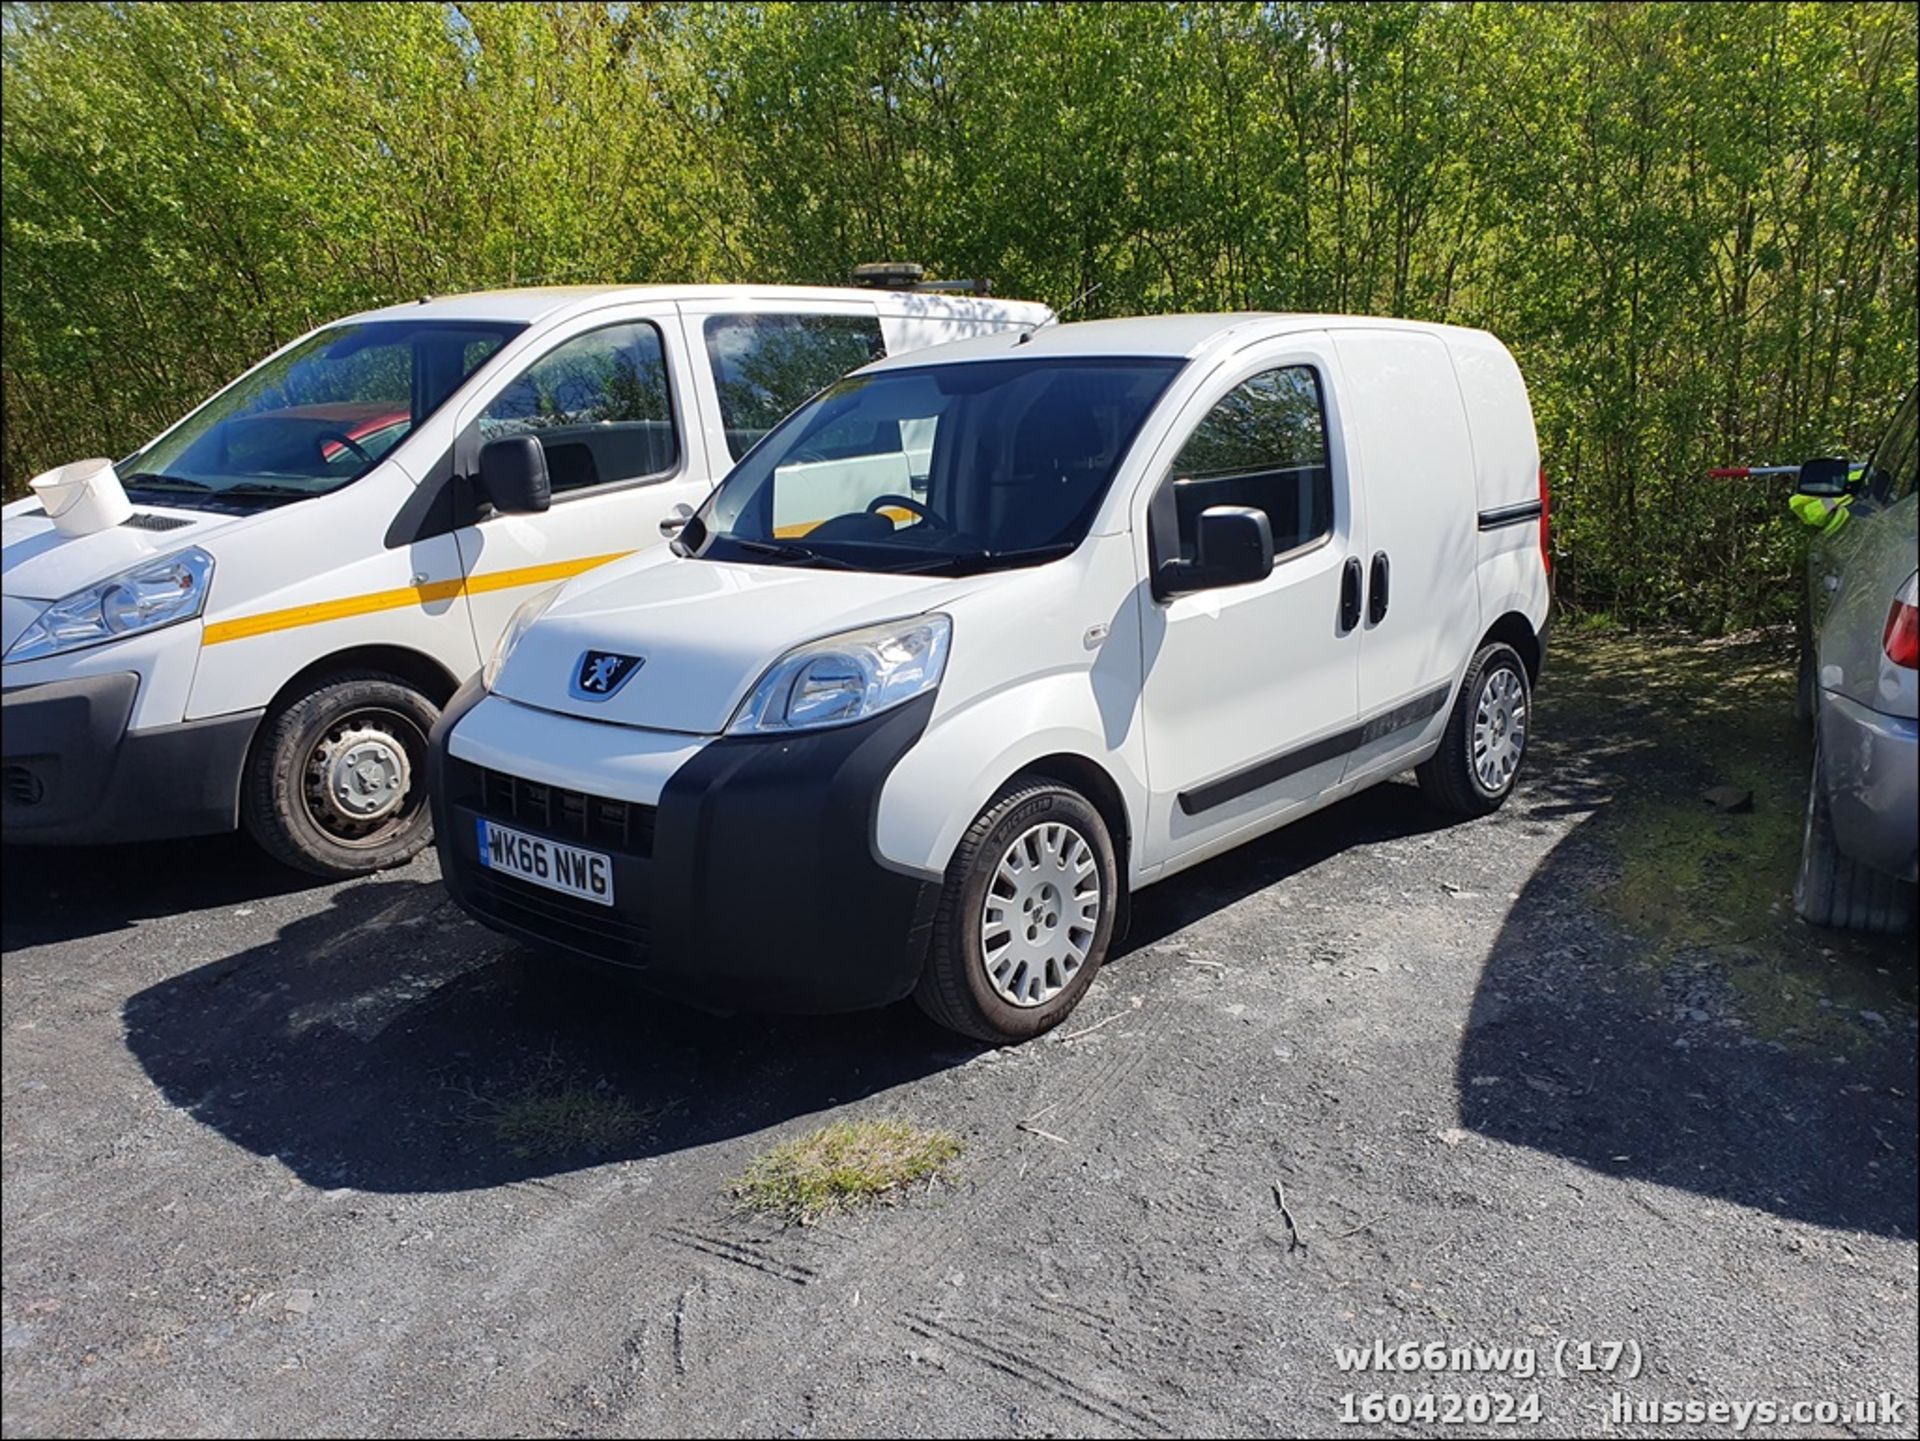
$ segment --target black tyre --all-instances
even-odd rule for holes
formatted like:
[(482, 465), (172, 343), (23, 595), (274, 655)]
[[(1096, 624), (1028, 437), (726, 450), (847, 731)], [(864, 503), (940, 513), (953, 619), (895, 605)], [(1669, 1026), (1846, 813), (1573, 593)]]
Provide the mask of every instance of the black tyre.
[(1499, 809), (1513, 789), (1531, 733), (1531, 687), (1524, 662), (1511, 646), (1496, 642), (1483, 647), (1468, 666), (1438, 752), (1415, 770), (1421, 790), (1432, 804), (1461, 817), (1480, 817)]
[(1841, 853), (1833, 834), (1820, 748), (1816, 742), (1800, 869), (1794, 892), (1795, 911), (1805, 920), (1820, 927), (1884, 934), (1900, 933), (1911, 925), (1914, 887), (1911, 883), (1875, 870)]
[(433, 832), (426, 790), (427, 737), (439, 713), (437, 705), (404, 680), (384, 672), (354, 671), (322, 678), (309, 689), (280, 703), (265, 719), (249, 760), (242, 805), (245, 826), (261, 846), (284, 863), (315, 875), (338, 879), (404, 864), (430, 842)]
[(1105, 957), (1113, 932), (1120, 882), (1111, 839), (1099, 812), (1078, 792), (1041, 778), (1021, 777), (1009, 784), (970, 826), (947, 870), (928, 962), (913, 996), (934, 1021), (962, 1034), (998, 1045), (1027, 1040), (1057, 1025), (1079, 1002)]

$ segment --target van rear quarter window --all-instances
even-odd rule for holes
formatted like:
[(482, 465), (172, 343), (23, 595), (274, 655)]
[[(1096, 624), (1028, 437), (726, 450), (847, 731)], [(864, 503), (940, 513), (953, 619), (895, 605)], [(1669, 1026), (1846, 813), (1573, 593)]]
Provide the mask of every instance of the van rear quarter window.
[(716, 314), (705, 320), (704, 333), (730, 455), (736, 461), (792, 410), (838, 378), (887, 354), (876, 314)]

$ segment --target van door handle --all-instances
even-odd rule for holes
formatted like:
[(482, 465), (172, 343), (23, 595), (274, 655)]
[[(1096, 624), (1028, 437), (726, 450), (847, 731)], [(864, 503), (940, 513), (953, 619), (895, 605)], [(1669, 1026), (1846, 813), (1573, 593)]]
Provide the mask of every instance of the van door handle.
[(1345, 562), (1342, 574), (1340, 606), (1340, 622), (1342, 633), (1349, 632), (1359, 624), (1362, 612), (1362, 566), (1358, 557), (1349, 557)]
[(1368, 617), (1371, 624), (1378, 625), (1387, 613), (1389, 602), (1389, 561), (1386, 553), (1382, 551), (1374, 554), (1371, 561), (1368, 608)]

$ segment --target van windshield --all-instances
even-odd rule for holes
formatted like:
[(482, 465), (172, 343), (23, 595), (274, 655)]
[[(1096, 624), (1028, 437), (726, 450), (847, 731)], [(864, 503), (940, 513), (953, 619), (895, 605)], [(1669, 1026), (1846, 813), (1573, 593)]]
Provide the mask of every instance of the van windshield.
[(974, 361), (888, 370), (846, 378), (804, 405), (752, 450), (711, 495), (681, 536), (683, 549), (716, 560), (884, 571), (962, 572), (1031, 564), (1069, 553), (1085, 537), (1121, 459), (1150, 411), (1183, 363), (1173, 358), (1073, 358)]
[(419, 321), (368, 321), (325, 328), (227, 388), (196, 413), (118, 467), (129, 496), (171, 504), (248, 511), (328, 492), (359, 478), (449, 397), (472, 372), (524, 327), (514, 324)]

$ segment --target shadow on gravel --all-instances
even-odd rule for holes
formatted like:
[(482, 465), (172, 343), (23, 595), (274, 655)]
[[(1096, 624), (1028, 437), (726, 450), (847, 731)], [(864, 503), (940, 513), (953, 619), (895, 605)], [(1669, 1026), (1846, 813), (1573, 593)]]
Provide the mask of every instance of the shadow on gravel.
[(1516, 901), (1486, 963), (1457, 1063), (1461, 1123), (1491, 1138), (1544, 1151), (1610, 1175), (1654, 1182), (1765, 1210), (1793, 1220), (1911, 1239), (1916, 1228), (1916, 1057), (1913, 1033), (1898, 1014), (1851, 1053), (1749, 1035), (1708, 1010), (1713, 998), (1685, 989), (1713, 975), (1678, 964), (1656, 983), (1603, 934), (1562, 924), (1589, 885), (1581, 831), (1597, 823), (1589, 819), (1548, 856)]
[(242, 834), (138, 845), (90, 847), (7, 847), (3, 856), (4, 906), (0, 908), (0, 948), (7, 951), (100, 935), (124, 929), (141, 920), (219, 907), (315, 888), (328, 883), (276, 863)]
[(1126, 956), (1241, 900), (1356, 847), (1431, 833), (1459, 823), (1427, 804), (1410, 782), (1380, 784), (1143, 891), (1135, 902), (1127, 940), (1108, 965)]
[[(617, 1160), (659, 1155), (753, 1133), (970, 1061), (980, 1048), (936, 1029), (910, 1005), (834, 1018), (713, 1017), (636, 992), (616, 980), (557, 966), (466, 921), (435, 882), (379, 880), (338, 890), (326, 910), (287, 925), (275, 941), (167, 979), (130, 998), (123, 1011), (127, 1045), (169, 1101), (248, 1151), (279, 1158), (308, 1184), (383, 1192), (453, 1191), (524, 1180)], [(1398, 785), (1355, 798), (1144, 894), (1127, 949), (1139, 947), (1357, 844), (1422, 832), (1442, 823)]]
[(643, 995), (614, 979), (555, 965), (464, 920), (437, 882), (374, 881), (339, 891), (327, 911), (293, 922), (272, 942), (163, 981), (129, 998), (123, 1013), (128, 1046), (169, 1101), (247, 1150), (278, 1158), (310, 1185), (382, 1192), (453, 1191), (519, 1181), (613, 1161), (670, 1153), (767, 1128), (968, 1060), (977, 1049), (937, 1032), (908, 1007), (835, 1018), (713, 1017)]
[[(1783, 672), (1759, 647), (1661, 646), (1593, 642), (1574, 653), (1542, 700), (1547, 719), (1526, 792), (1514, 800), (1530, 816), (1581, 817), (1535, 870), (1511, 908), (1485, 962), (1457, 1061), (1461, 1124), (1489, 1137), (1552, 1154), (1609, 1175), (1656, 1183), (1760, 1209), (1790, 1220), (1911, 1239), (1917, 1230), (1912, 938), (1842, 937), (1798, 924), (1787, 905), (1797, 851), (1806, 739), (1793, 731)], [(1753, 790), (1751, 814), (1717, 816), (1700, 798), (1705, 787), (1730, 781)]]

